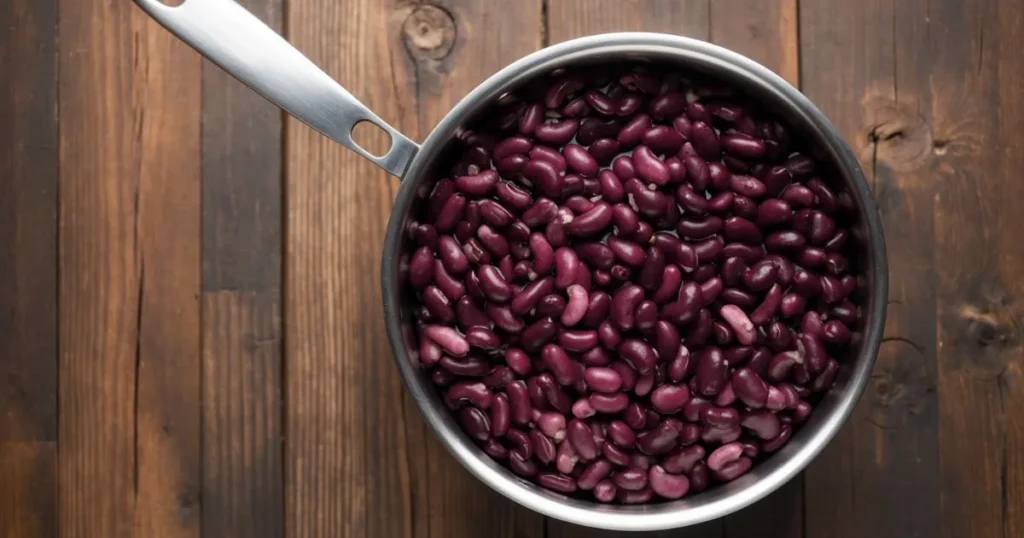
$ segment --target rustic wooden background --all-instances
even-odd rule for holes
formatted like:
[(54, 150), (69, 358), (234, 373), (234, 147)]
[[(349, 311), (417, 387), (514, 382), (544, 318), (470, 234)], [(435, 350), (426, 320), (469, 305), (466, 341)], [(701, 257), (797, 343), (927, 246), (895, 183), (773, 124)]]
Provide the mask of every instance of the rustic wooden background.
[[(465, 472), (433, 438), (403, 390), (386, 342), (378, 281), (379, 248), (398, 181), (276, 110), (163, 31), (128, 0), (0, 0), (0, 538), (613, 537), (547, 519), (502, 499)], [(656, 536), (758, 538), (1024, 537), (1024, 239), (1024, 1), (1007, 0), (438, 0), (434, 5), (407, 0), (244, 0), (249, 6), (395, 127), (420, 140), (460, 97), (501, 66), (543, 46), (586, 34), (627, 29), (669, 32), (706, 39), (753, 56), (796, 84), (834, 120), (863, 160), (884, 215), (892, 279), (886, 338), (872, 382), (850, 424), (805, 473), (766, 500), (725, 520)]]

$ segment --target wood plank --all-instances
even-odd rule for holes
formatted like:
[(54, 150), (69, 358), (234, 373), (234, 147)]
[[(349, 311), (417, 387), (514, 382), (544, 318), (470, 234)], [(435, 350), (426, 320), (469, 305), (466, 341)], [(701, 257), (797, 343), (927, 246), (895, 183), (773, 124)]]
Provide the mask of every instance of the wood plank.
[(942, 527), (937, 433), (938, 409), (936, 394), (936, 271), (933, 256), (934, 241), (935, 163), (927, 126), (950, 110), (935, 107), (931, 76), (941, 60), (928, 42), (929, 1), (840, 3), (820, 0), (804, 0), (800, 6), (802, 84), (805, 92), (830, 117), (858, 153), (879, 202), (889, 255), (890, 297), (885, 338), (871, 382), (851, 421), (806, 472), (806, 533), (808, 537), (938, 536)]
[[(203, 62), (202, 101), (202, 229), (203, 455), (202, 532), (204, 536), (279, 538), (284, 535), (283, 442), (281, 308), (282, 111), (209, 62)], [(240, 3), (280, 32), (283, 17), (282, 0), (247, 0)]]
[(0, 73), (4, 73), (5, 82), (0, 89), (0, 191), (0, 287), (0, 441), (55, 441), (57, 432), (57, 285), (57, 88), (56, 1), (17, 0), (0, 5), (0, 20), (9, 21), (10, 31), (0, 32)]
[[(291, 119), (286, 130), (288, 196), (286, 233), (287, 431), (289, 442), (286, 453), (287, 528), (290, 536), (479, 536), (540, 535), (543, 520), (486, 489), (451, 459), (423, 423), (394, 369), (382, 319), (379, 277), (379, 253), (397, 180)], [(287, 7), (287, 34), (307, 54), (382, 117), (415, 138), (421, 138), (454, 102), (491, 72), (540, 46), (540, 0), (519, 4), (515, 10), (488, 9), (490, 2), (463, 0), (441, 2), (439, 7), (420, 7), (407, 2), (382, 3), (369, 0), (291, 0)]]
[(7, 538), (48, 538), (57, 536), (57, 508), (56, 504), (57, 482), (56, 472), (57, 462), (57, 446), (55, 442), (12, 442), (2, 441), (0, 446), (0, 536)]
[(284, 536), (283, 513), (280, 358), (281, 326), (278, 290), (265, 292), (207, 291), (203, 295), (203, 456), (202, 531), (204, 536), (273, 538)]
[[(933, 54), (927, 88), (931, 93), (933, 165), (929, 181), (936, 183), (934, 244), (938, 291), (938, 354), (939, 426), (943, 524), (942, 537), (1000, 538), (1024, 535), (1024, 420), (1019, 416), (1024, 402), (1024, 355), (1022, 351), (1021, 321), (1024, 317), (1024, 246), (1020, 241), (1024, 220), (1019, 204), (1024, 192), (1019, 176), (1024, 152), (1024, 68), (1019, 57), (1024, 41), (1024, 15), (1010, 3), (942, 1), (930, 4), (925, 46)], [(908, 54), (898, 57), (903, 62), (918, 61)]]
[(198, 56), (128, 3), (73, 2), (60, 2), (60, 150), (60, 378), (59, 531), (61, 536), (106, 538), (128, 536), (198, 537), (199, 533), (198, 501), (199, 483), (199, 113), (200, 65)]

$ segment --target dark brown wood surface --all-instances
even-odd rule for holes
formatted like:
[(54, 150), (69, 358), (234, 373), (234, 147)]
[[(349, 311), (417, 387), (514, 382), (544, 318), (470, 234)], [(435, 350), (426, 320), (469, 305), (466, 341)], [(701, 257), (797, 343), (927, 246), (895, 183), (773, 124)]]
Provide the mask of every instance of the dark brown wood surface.
[[(0, 0), (0, 538), (358, 538), (623, 537), (555, 521), (513, 504), (477, 481), (448, 454), (423, 421), (393, 368), (382, 319), (378, 257), (397, 180), (277, 110), (169, 35), (127, 0)], [(832, 119), (859, 156), (878, 201), (886, 232), (891, 281), (885, 341), (869, 387), (849, 424), (806, 471), (764, 501), (716, 522), (648, 536), (716, 538), (1015, 538), (1024, 536), (1024, 190), (1024, 5), (1018, 0), (527, 0), (516, 2), (477, 0), (242, 0), (382, 117), (410, 137), (421, 140), (455, 103), (484, 78), (524, 54), (577, 36), (617, 30), (661, 31), (705, 39), (750, 55), (798, 86)]]

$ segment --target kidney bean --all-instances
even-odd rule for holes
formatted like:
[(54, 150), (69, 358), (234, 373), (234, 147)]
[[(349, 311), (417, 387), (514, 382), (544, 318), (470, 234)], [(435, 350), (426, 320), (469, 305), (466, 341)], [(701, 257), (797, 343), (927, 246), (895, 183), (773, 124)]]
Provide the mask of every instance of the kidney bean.
[(421, 299), (429, 312), (434, 319), (443, 323), (452, 323), (456, 317), (455, 311), (452, 307), (448, 298), (438, 287), (432, 285), (426, 287), (421, 294)]
[(752, 245), (759, 245), (763, 238), (761, 231), (753, 222), (741, 217), (734, 216), (724, 220), (724, 236), (730, 241), (736, 241)]
[(459, 412), (459, 421), (464, 430), (468, 433), (470, 437), (479, 441), (485, 441), (489, 439), (491, 435), (491, 423), (486, 413), (479, 409), (474, 407), (463, 407)]
[(616, 174), (609, 170), (602, 170), (598, 176), (600, 182), (602, 198), (607, 202), (612, 203), (618, 203), (625, 199), (625, 190)]
[(700, 121), (694, 121), (692, 127), (690, 141), (699, 156), (709, 161), (715, 161), (721, 158), (721, 152), (720, 139), (713, 129), (707, 123)]
[(714, 476), (719, 480), (725, 482), (731, 481), (746, 473), (752, 466), (752, 460), (746, 457), (742, 457), (724, 466), (721, 470), (714, 472)]
[(799, 401), (793, 411), (792, 416), (794, 424), (802, 424), (809, 418), (812, 412), (812, 407), (807, 401)]
[(736, 409), (729, 407), (720, 407), (713, 405), (703, 407), (700, 416), (700, 423), (717, 428), (731, 428), (740, 424), (741, 417)]
[(672, 415), (678, 413), (689, 400), (690, 396), (689, 390), (685, 386), (679, 385), (670, 385), (666, 384), (660, 386), (653, 390), (650, 397), (652, 407), (660, 413), (664, 415)]
[(722, 256), (724, 248), (724, 242), (722, 238), (716, 235), (699, 242), (692, 245), (697, 257), (698, 263), (710, 263), (715, 261)]
[(439, 366), (459, 376), (466, 377), (481, 377), (487, 374), (490, 370), (490, 365), (481, 359), (476, 357), (468, 357), (457, 359), (444, 354), (438, 362)]
[[(609, 138), (601, 138), (592, 143), (586, 150), (587, 152), (598, 165), (607, 165), (619, 152), (621, 148), (621, 144), (616, 140)], [(586, 174), (581, 171), (587, 178), (600, 174), (600, 172), (595, 172), (595, 174)]]
[(754, 325), (746, 314), (738, 307), (734, 305), (723, 305), (720, 310), (720, 314), (725, 321), (734, 332), (737, 339), (742, 345), (751, 345), (756, 341), (757, 335)]
[(822, 392), (830, 388), (834, 384), (836, 375), (838, 371), (838, 361), (829, 358), (823, 370), (810, 383), (809, 388), (814, 392)]
[(594, 489), (596, 485), (610, 474), (613, 468), (611, 462), (601, 459), (593, 462), (586, 467), (580, 475), (577, 481), (577, 485), (580, 489), (585, 491)]
[(656, 465), (649, 470), (649, 482), (653, 491), (664, 498), (672, 500), (682, 498), (689, 490), (689, 480), (685, 475), (669, 474), (662, 466)]
[(573, 404), (571, 409), (572, 415), (580, 419), (585, 419), (594, 416), (597, 412), (587, 399), (579, 399)]
[(769, 391), (768, 387), (756, 372), (748, 368), (742, 368), (734, 371), (731, 382), (733, 388), (740, 400), (749, 407), (755, 409), (763, 407), (767, 401)]
[(560, 146), (567, 144), (577, 133), (580, 127), (580, 121), (572, 118), (540, 125), (534, 130), (533, 135), (537, 140), (551, 145)]
[[(669, 180), (669, 172), (668, 168), (663, 161), (659, 159), (649, 147), (645, 145), (640, 145), (635, 148), (632, 153), (632, 159), (638, 176), (645, 180), (660, 186), (667, 184)], [(670, 127), (667, 131), (661, 131), (662, 134), (656, 143), (660, 146), (665, 143), (668, 133), (674, 133), (678, 136)]]
[(639, 491), (644, 489), (647, 484), (647, 474), (642, 468), (636, 467), (630, 467), (613, 473), (611, 480), (621, 491)]
[(849, 326), (854, 325), (858, 322), (860, 314), (858, 308), (849, 301), (846, 300), (841, 303), (832, 307), (829, 314), (835, 319)]
[(658, 120), (665, 120), (677, 116), (684, 111), (687, 105), (686, 98), (682, 93), (671, 91), (654, 97), (649, 103), (648, 110), (651, 116)]
[(423, 328), (423, 335), (435, 343), (452, 356), (459, 357), (465, 356), (469, 352), (470, 346), (466, 339), (456, 331), (449, 327), (438, 325), (429, 325)]
[(723, 149), (728, 153), (743, 159), (758, 159), (764, 156), (766, 150), (765, 145), (762, 141), (746, 135), (738, 133), (721, 135), (720, 142)]
[(633, 429), (626, 423), (621, 420), (613, 420), (608, 424), (607, 431), (608, 438), (614, 443), (620, 447), (627, 450), (631, 449), (635, 446), (636, 438)]
[(637, 177), (635, 167), (632, 159), (626, 155), (621, 155), (613, 160), (612, 165), (612, 171), (617, 178), (623, 183), (631, 179), (635, 179)]
[(775, 355), (769, 363), (766, 374), (768, 378), (774, 381), (781, 381), (787, 378), (794, 367), (798, 364), (803, 364), (804, 360), (804, 356), (802, 352), (798, 351), (787, 351)]
[(707, 217), (696, 219), (681, 219), (677, 225), (676, 230), (680, 237), (693, 241), (704, 239), (713, 236), (723, 230), (724, 226), (724, 221), (720, 217), (714, 216), (707, 216)]
[(725, 361), (720, 349), (715, 347), (704, 348), (697, 358), (696, 371), (695, 375), (697, 391), (703, 396), (715, 396), (723, 389), (728, 380), (728, 365)]
[(648, 131), (652, 128), (652, 123), (650, 117), (645, 114), (639, 114), (626, 123), (619, 131), (616, 138), (619, 143), (624, 147), (629, 148), (637, 145)]
[(644, 299), (644, 292), (642, 288), (634, 284), (629, 284), (619, 289), (611, 298), (610, 305), (610, 320), (622, 330), (629, 330), (633, 328), (634, 322), (634, 313), (639, 305)]
[(707, 466), (702, 463), (697, 463), (687, 475), (690, 482), (690, 490), (698, 493), (705, 490), (709, 483), (709, 474)]
[(483, 383), (478, 381), (461, 381), (452, 384), (445, 394), (446, 403), (451, 409), (456, 409), (467, 403), (472, 405), (481, 409), (489, 409), (493, 399), (493, 395)]
[(543, 106), (539, 103), (535, 103), (527, 106), (519, 117), (518, 122), (518, 130), (520, 134), (528, 136), (532, 134), (535, 129), (543, 122), (545, 110)]
[(635, 339), (626, 339), (620, 345), (617, 350), (621, 358), (629, 365), (641, 375), (647, 374), (652, 372), (657, 361), (657, 355), (653, 348), (643, 340)]
[(535, 228), (546, 224), (556, 217), (558, 211), (558, 207), (554, 202), (547, 198), (538, 198), (532, 205), (523, 212), (521, 219), (528, 227)]
[(725, 345), (731, 343), (734, 337), (733, 332), (727, 324), (718, 322), (714, 322), (713, 325), (712, 330), (716, 343), (720, 345)]
[(707, 459), (707, 465), (710, 470), (715, 471), (720, 471), (727, 465), (738, 460), (743, 457), (743, 447), (741, 443), (735, 442), (722, 445), (712, 452)]
[(773, 318), (780, 307), (782, 301), (783, 295), (782, 287), (777, 283), (770, 288), (761, 304), (754, 310), (750, 316), (751, 322), (759, 326), (769, 322)]
[(805, 246), (805, 241), (804, 237), (795, 231), (787, 230), (772, 232), (765, 239), (765, 246), (767, 250), (772, 252), (792, 250), (797, 250)]
[(760, 198), (766, 195), (767, 188), (763, 183), (756, 178), (747, 175), (735, 174), (730, 177), (729, 187), (732, 191), (742, 196), (752, 198)]
[(541, 299), (552, 292), (554, 288), (554, 279), (551, 277), (546, 277), (530, 283), (525, 286), (515, 295), (510, 304), (511, 311), (515, 314), (521, 316), (534, 309)]
[(419, 289), (424, 287), (434, 281), (434, 260), (432, 251), (427, 247), (421, 247), (415, 251), (410, 259), (409, 266), (409, 280), (413, 287)]
[(646, 258), (643, 248), (639, 245), (630, 241), (618, 238), (613, 235), (607, 238), (608, 245), (618, 260), (625, 264), (633, 266), (642, 266)]
[(755, 434), (759, 439), (766, 440), (774, 439), (780, 433), (781, 425), (777, 416), (774, 412), (763, 410), (754, 410), (746, 413), (743, 418), (742, 422), (742, 426)]
[(820, 277), (821, 299), (827, 304), (835, 304), (845, 299), (845, 291), (839, 279), (831, 275), (824, 275)]
[(715, 213), (724, 213), (730, 210), (732, 206), (736, 196), (733, 192), (721, 192), (708, 199), (708, 211)]
[(567, 438), (572, 447), (580, 458), (587, 461), (595, 459), (598, 455), (598, 448), (594, 440), (593, 432), (588, 425), (578, 418), (574, 418), (568, 423)]
[(557, 345), (553, 344), (548, 344), (543, 347), (541, 354), (542, 359), (545, 365), (554, 375), (556, 380), (563, 385), (572, 385), (576, 381), (579, 371), (577, 364), (573, 362), (564, 349)]
[(771, 227), (783, 225), (790, 221), (793, 213), (790, 205), (784, 200), (774, 198), (770, 198), (761, 202), (758, 207), (756, 221), (757, 225), (765, 227)]
[(781, 193), (780, 197), (794, 207), (810, 207), (814, 205), (815, 195), (808, 187), (800, 184), (791, 184)]
[(597, 160), (581, 146), (578, 144), (569, 144), (562, 149), (562, 155), (569, 168), (578, 173), (586, 177), (596, 177), (598, 173), (599, 167)]

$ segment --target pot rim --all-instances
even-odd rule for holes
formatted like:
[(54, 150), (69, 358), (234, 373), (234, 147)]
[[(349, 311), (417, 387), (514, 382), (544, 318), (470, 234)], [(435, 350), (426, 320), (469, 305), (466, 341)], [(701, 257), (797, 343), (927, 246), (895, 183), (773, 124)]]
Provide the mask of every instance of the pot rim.
[[(389, 339), (403, 380), (428, 424), (452, 455), (478, 479), (514, 502), (550, 517), (579, 525), (610, 530), (653, 531), (694, 525), (733, 513), (765, 497), (799, 473), (823, 450), (849, 417), (867, 385), (882, 338), (888, 292), (887, 262), (880, 218), (859, 162), (836, 128), (814, 104), (781, 77), (751, 59), (711, 43), (675, 35), (641, 32), (623, 32), (588, 36), (553, 45), (526, 56), (497, 72), (464, 97), (435, 127), (407, 169), (393, 207), (386, 234), (382, 264), (383, 303)], [(571, 498), (541, 488), (520, 478), (490, 458), (462, 433), (427, 378), (422, 374), (403, 337), (398, 270), (398, 254), (408, 211), (415, 199), (416, 188), (466, 120), (488, 106), (508, 88), (557, 68), (592, 60), (645, 60), (653, 57), (708, 71), (755, 92), (758, 99), (773, 106), (786, 121), (809, 135), (831, 159), (851, 190), (865, 234), (867, 288), (863, 342), (850, 368), (844, 368), (835, 385), (817, 406), (828, 408), (812, 416), (780, 451), (738, 479), (677, 501), (630, 506), (602, 504)]]

